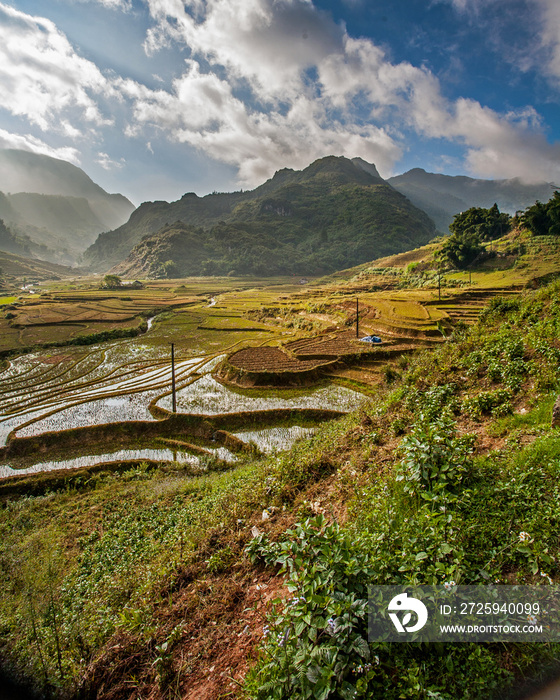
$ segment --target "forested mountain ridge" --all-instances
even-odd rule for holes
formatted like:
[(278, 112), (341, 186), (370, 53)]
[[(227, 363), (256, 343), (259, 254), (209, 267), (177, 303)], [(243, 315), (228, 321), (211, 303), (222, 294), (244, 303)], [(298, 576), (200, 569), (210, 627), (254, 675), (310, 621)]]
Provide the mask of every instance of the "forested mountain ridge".
[[(434, 236), (435, 230), (430, 218), (379, 177), (374, 166), (340, 157), (329, 156), (316, 161), (302, 171), (283, 169), (256, 189), (248, 192), (216, 193), (202, 197), (190, 192), (174, 203), (156, 202), (145, 203), (134, 212), (129, 221), (118, 229), (101, 235), (85, 254), (86, 262), (96, 269), (104, 270), (115, 265), (121, 274), (165, 274), (160, 265), (175, 264), (173, 275), (196, 274), (318, 274), (351, 266), (383, 255), (406, 250), (424, 244)], [(181, 250), (187, 236), (189, 252)], [(163, 235), (168, 243), (162, 246), (158, 240)]]

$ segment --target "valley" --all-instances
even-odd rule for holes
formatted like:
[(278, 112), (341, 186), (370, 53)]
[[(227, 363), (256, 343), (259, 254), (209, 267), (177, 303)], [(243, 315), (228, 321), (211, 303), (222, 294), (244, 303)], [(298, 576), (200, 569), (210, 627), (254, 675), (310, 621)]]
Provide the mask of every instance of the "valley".
[[(413, 242), (389, 237), (388, 254), (341, 270), (341, 260), (361, 260), (354, 252), (313, 269), (308, 260), (297, 271), (284, 263), (296, 248), (278, 246), (273, 235), (289, 204), (266, 210), (254, 198), (211, 232), (180, 221), (147, 233), (106, 276), (6, 252), (0, 254), (3, 273), (0, 321), (0, 565), (7, 585), (0, 596), (0, 646), (5, 672), (47, 698), (261, 700), (319, 696), (320, 674), (334, 669), (320, 697), (462, 698), (456, 667), (466, 669), (480, 697), (490, 698), (497, 685), (508, 690), (553, 672), (558, 643), (515, 645), (391, 645), (368, 642), (364, 592), (368, 585), (518, 584), (549, 585), (558, 579), (560, 442), (550, 414), (558, 392), (560, 317), (558, 303), (559, 237), (542, 231), (537, 236), (517, 218), (506, 221), (506, 234), (468, 241), (458, 235)], [(267, 242), (248, 262), (254, 272), (272, 249), (282, 263), (259, 276), (229, 262), (250, 244), (241, 213), (266, 217)], [(302, 195), (296, 186), (319, 187), (317, 178), (356, 177), (355, 162), (326, 159), (305, 172), (282, 171), (275, 177)], [(449, 247), (477, 252), (469, 264), (449, 262)], [(331, 631), (348, 618), (351, 637), (341, 642)], [(145, 226), (158, 226), (151, 204), (138, 214)], [(225, 253), (218, 267), (205, 265), (204, 254)], [(201, 210), (206, 206), (189, 197), (179, 206)], [(165, 217), (176, 204), (157, 203), (158, 216)], [(115, 232), (102, 238), (115, 256)], [(315, 257), (317, 245), (300, 248)], [(225, 275), (201, 274), (211, 268)]]
[[(416, 350), (438, 347), (461, 324), (472, 324), (491, 298), (517, 294), (540, 273), (558, 270), (557, 241), (543, 239), (526, 247), (517, 233), (496, 243), (497, 250), (523, 247), (524, 253), (512, 259), (505, 271), (501, 263), (469, 273), (452, 272), (436, 281), (429, 267), (413, 280), (409, 271), (432, 265), (433, 245), (386, 258), (322, 281), (297, 283), (291, 278), (202, 278), (125, 284), (112, 291), (90, 277), (37, 283), (35, 293), (4, 299), (0, 353), (6, 366), (0, 377), (0, 476), (14, 480), (20, 475), (71, 468), (75, 471), (101, 463), (118, 468), (143, 462), (183, 462), (206, 469), (212, 456), (219, 465), (236, 463), (234, 452), (258, 450), (276, 430), (316, 425), (322, 420), (357, 409), (406, 364), (405, 357)], [(259, 440), (244, 443), (234, 431), (241, 420), (244, 427), (267, 425)], [(172, 415), (171, 343), (175, 349), (174, 362), (177, 414)], [(358, 338), (375, 334), (383, 340), (379, 345), (361, 342)], [(162, 453), (163, 442), (172, 440), (176, 449)], [(141, 440), (145, 450), (135, 449)]]

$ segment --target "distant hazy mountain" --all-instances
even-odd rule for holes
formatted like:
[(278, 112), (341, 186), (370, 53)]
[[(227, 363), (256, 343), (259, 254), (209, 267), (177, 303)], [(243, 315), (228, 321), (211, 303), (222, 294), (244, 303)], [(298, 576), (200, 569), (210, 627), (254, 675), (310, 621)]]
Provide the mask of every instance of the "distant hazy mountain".
[(410, 201), (429, 215), (439, 231), (446, 233), (454, 215), (473, 207), (489, 208), (496, 202), (500, 210), (512, 214), (533, 204), (538, 200), (546, 202), (552, 196), (553, 188), (549, 183), (525, 184), (518, 178), (506, 180), (483, 180), (460, 176), (452, 176), (428, 173), (424, 169), (416, 168), (386, 181), (407, 197)]
[(28, 236), (32, 243), (42, 247), (52, 259), (74, 262), (102, 231), (113, 229), (127, 220), (134, 208), (131, 202), (121, 194), (109, 194), (98, 185), (81, 169), (65, 161), (20, 150), (2, 149), (0, 153), (0, 216), (11, 229), (21, 235)]
[(4, 251), (19, 255), (29, 255), (30, 253), (29, 247), (26, 245), (26, 241), (20, 239), (5, 225), (2, 219), (0, 219), (0, 251)]
[(61, 279), (67, 277), (74, 277), (80, 274), (85, 274), (87, 270), (82, 270), (78, 268), (73, 268), (29, 257), (11, 253), (0, 249), (0, 268), (4, 276), (19, 278), (21, 281), (24, 277), (27, 282), (33, 282), (45, 280)]
[(187, 274), (316, 274), (345, 268), (392, 253), (404, 251), (423, 244), (433, 237), (435, 230), (429, 217), (381, 179), (374, 167), (361, 160), (357, 163), (345, 158), (330, 156), (316, 161), (302, 171), (283, 169), (254, 191), (207, 195), (201, 198), (190, 192), (174, 203), (158, 202), (143, 203), (132, 215), (127, 223), (114, 231), (102, 234), (85, 255), (86, 262), (102, 271), (126, 259), (116, 270), (124, 275), (181, 276)]

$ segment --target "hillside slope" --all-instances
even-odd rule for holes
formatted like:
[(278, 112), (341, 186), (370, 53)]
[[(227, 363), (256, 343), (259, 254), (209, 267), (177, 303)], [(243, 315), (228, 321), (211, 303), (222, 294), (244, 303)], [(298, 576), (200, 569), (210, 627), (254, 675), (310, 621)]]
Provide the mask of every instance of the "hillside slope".
[(13, 490), (0, 515), (1, 554), (8, 576), (0, 598), (3, 623), (0, 644), (5, 665), (43, 691), (53, 685), (61, 698), (79, 688), (83, 695), (104, 700), (146, 697), (162, 700), (173, 695), (190, 700), (225, 697), (261, 700), (313, 697), (382, 699), (431, 698), (462, 700), (508, 697), (526, 681), (554, 668), (557, 644), (505, 642), (479, 645), (464, 637), (460, 643), (391, 644), (368, 641), (367, 607), (368, 585), (422, 585), (453, 589), (457, 585), (530, 585), (543, 591), (560, 578), (558, 555), (560, 433), (551, 424), (551, 410), (558, 391), (560, 311), (558, 282), (516, 298), (494, 299), (470, 328), (460, 328), (436, 349), (402, 357), (388, 369), (374, 399), (355, 413), (320, 428), (315, 436), (299, 442), (287, 453), (238, 461), (236, 468), (221, 475), (139, 467), (123, 473), (83, 473), (68, 483), (28, 481), (21, 498)]
[[(161, 202), (145, 203), (134, 212), (129, 221), (118, 229), (101, 235), (84, 257), (92, 267), (103, 270), (128, 259), (116, 269), (123, 274), (135, 274), (149, 270), (158, 275), (158, 265), (174, 262), (177, 269), (173, 274), (275, 274), (279, 273), (312, 274), (335, 270), (423, 244), (433, 237), (435, 230), (430, 218), (376, 175), (346, 158), (330, 156), (314, 162), (302, 171), (283, 169), (254, 191), (207, 195), (201, 198), (191, 192), (172, 204)], [(191, 260), (182, 242), (188, 227), (200, 227), (199, 232), (190, 231), (189, 243), (195, 253)], [(183, 231), (183, 238), (170, 235), (170, 221), (174, 231)], [(164, 234), (166, 238), (165, 246), (157, 240)], [(147, 236), (140, 247), (135, 247)]]
[(30, 281), (50, 280), (69, 277), (75, 277), (84, 273), (84, 269), (74, 268), (42, 260), (34, 259), (26, 255), (16, 254), (0, 250), (0, 268), (3, 274), (7, 276), (19, 279), (26, 278)]

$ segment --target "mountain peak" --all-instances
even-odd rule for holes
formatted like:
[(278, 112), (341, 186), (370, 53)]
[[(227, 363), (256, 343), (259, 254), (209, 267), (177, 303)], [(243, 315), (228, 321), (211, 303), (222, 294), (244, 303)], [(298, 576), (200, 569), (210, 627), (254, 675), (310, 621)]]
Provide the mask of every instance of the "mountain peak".
[(501, 211), (512, 213), (531, 205), (537, 199), (544, 201), (548, 200), (550, 189), (547, 183), (525, 184), (518, 178), (507, 180), (483, 180), (461, 175), (452, 176), (427, 172), (421, 168), (415, 168), (405, 173), (389, 179), (389, 184), (407, 197), (415, 205), (427, 213), (436, 224), (439, 231), (446, 232), (455, 214), (473, 207), (489, 208), (496, 202)]
[(356, 157), (351, 159), (353, 164), (355, 165), (371, 175), (379, 179), (382, 179), (375, 165), (366, 161), (360, 157)]
[[(315, 161), (302, 170), (283, 169), (254, 190), (241, 193), (218, 193), (198, 199), (188, 196), (167, 205), (142, 205), (120, 229), (102, 234), (86, 253), (86, 259), (100, 271), (117, 264), (118, 274), (168, 276), (236, 274), (319, 274), (365, 262), (390, 252), (401, 252), (429, 240), (434, 234), (434, 225), (425, 214), (417, 209), (380, 178), (376, 168), (362, 160), (330, 155)], [(164, 224), (175, 220), (171, 231)]]

